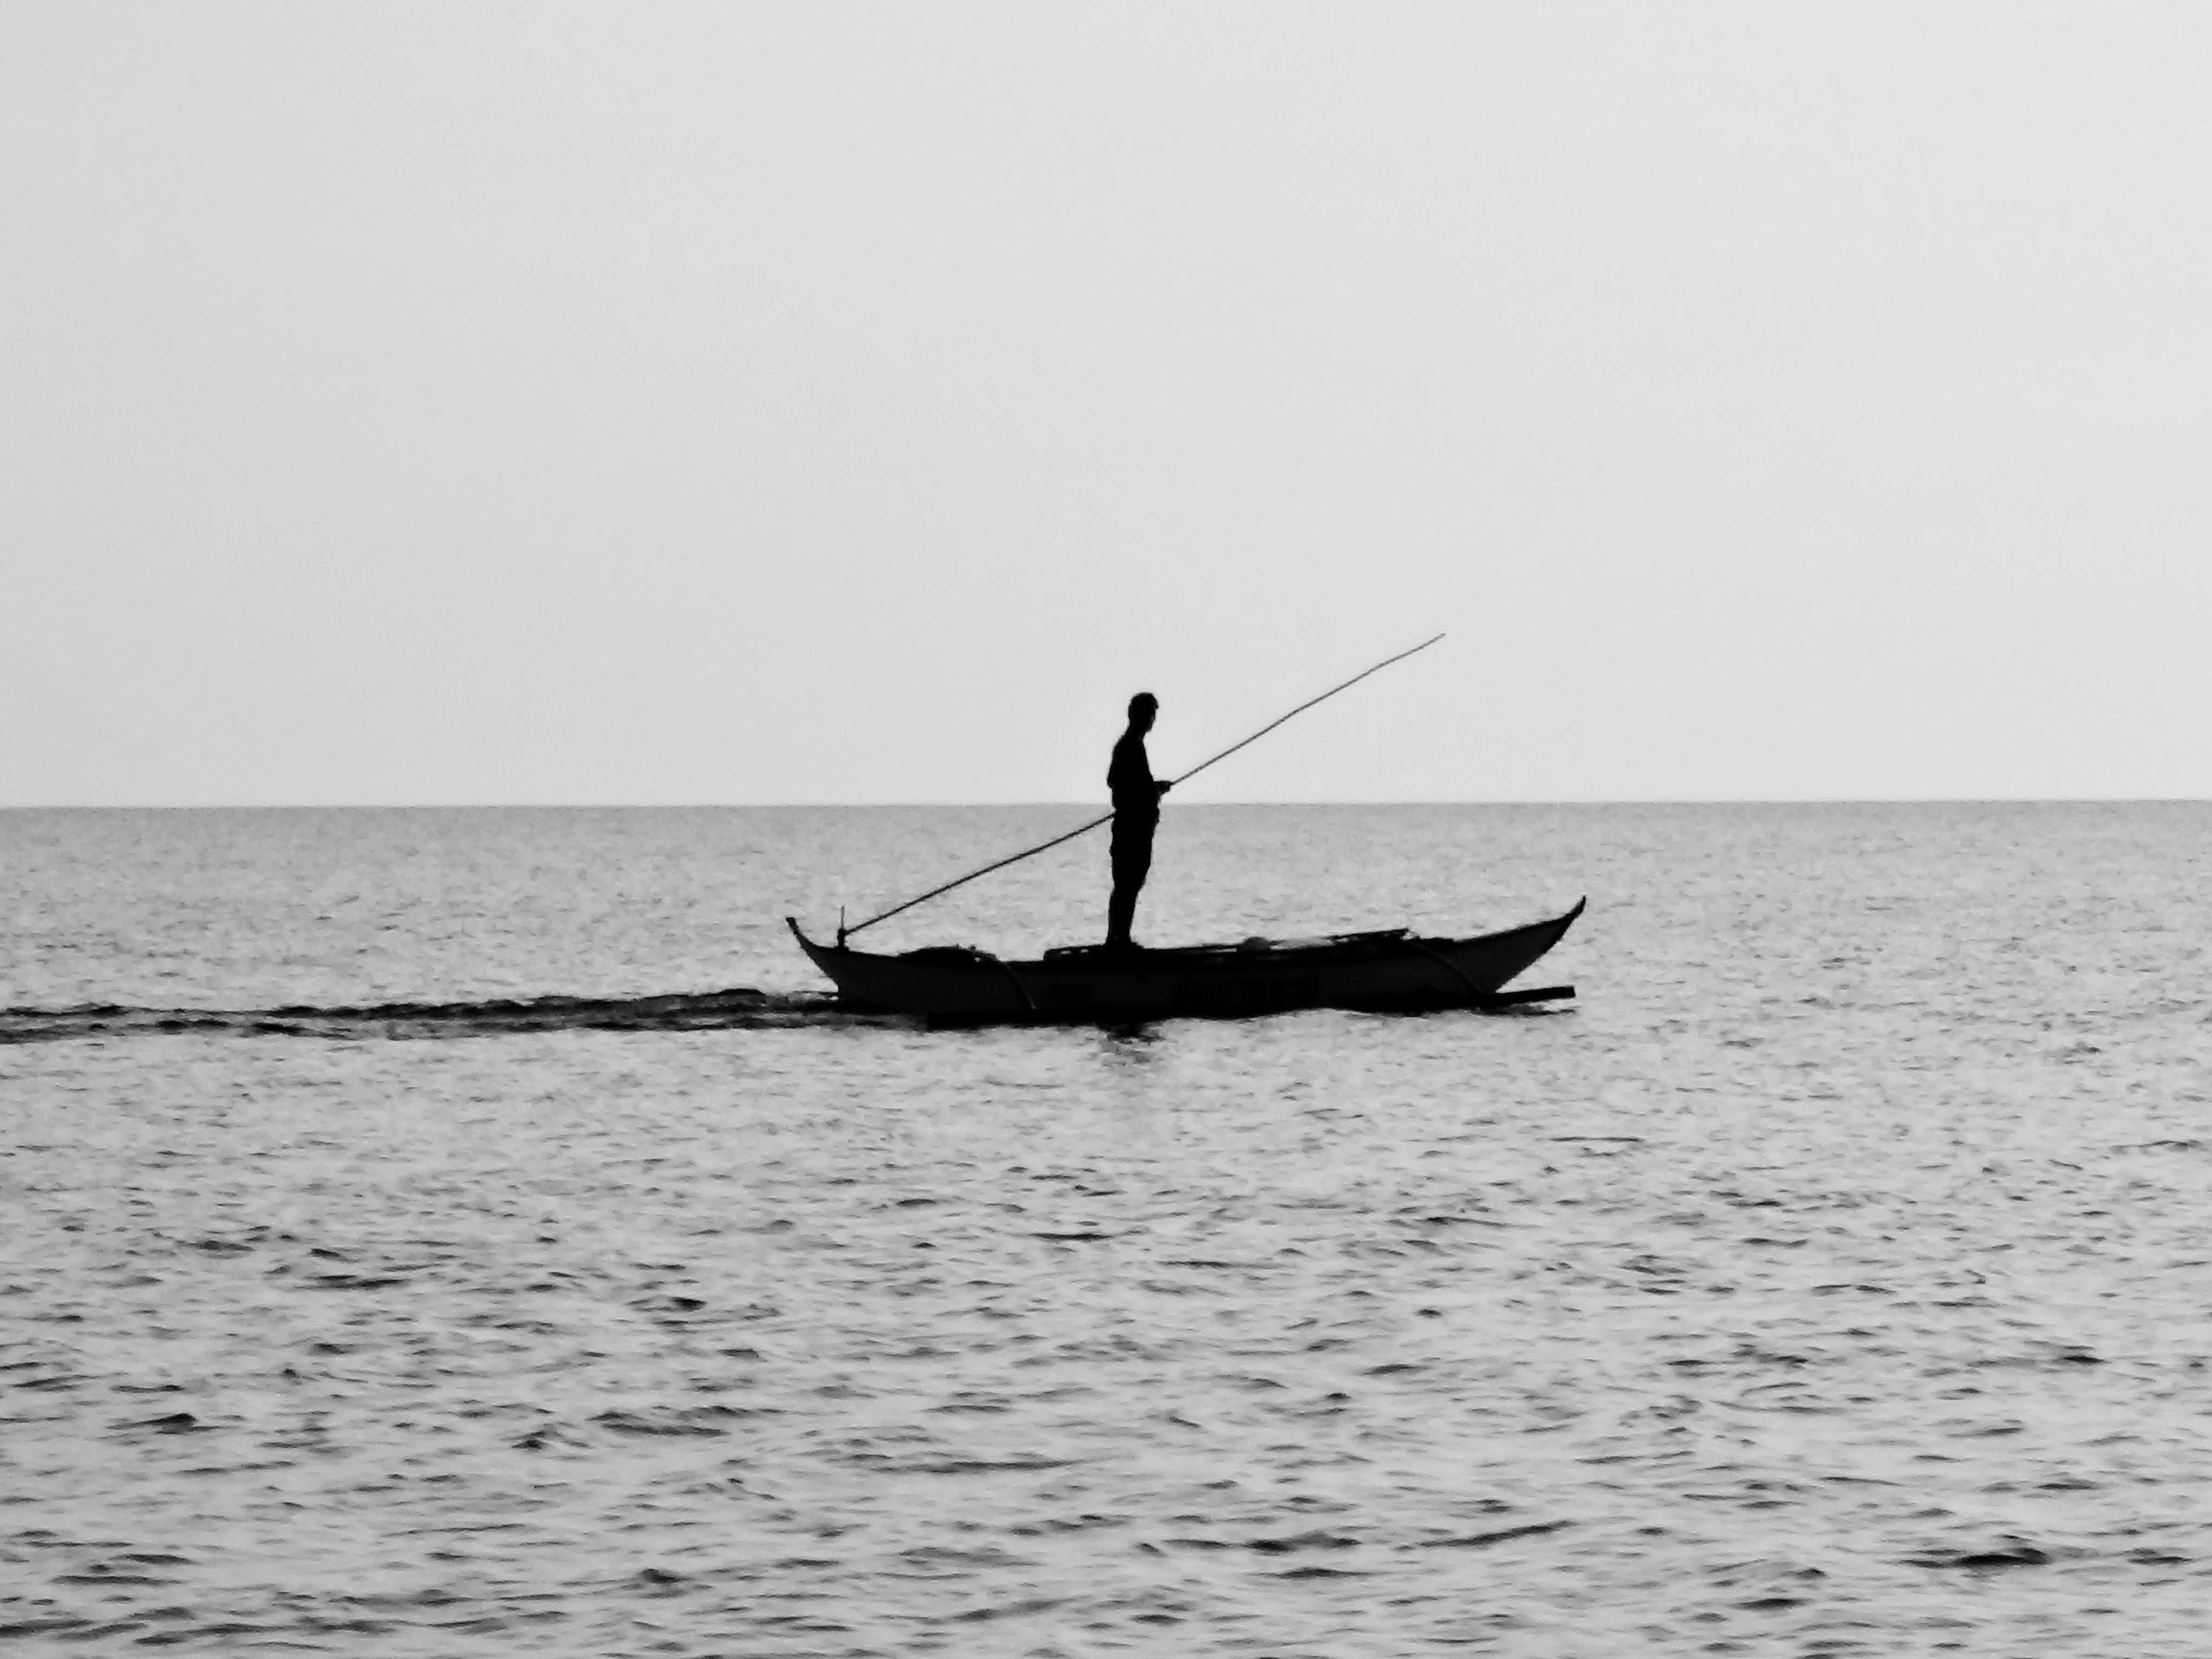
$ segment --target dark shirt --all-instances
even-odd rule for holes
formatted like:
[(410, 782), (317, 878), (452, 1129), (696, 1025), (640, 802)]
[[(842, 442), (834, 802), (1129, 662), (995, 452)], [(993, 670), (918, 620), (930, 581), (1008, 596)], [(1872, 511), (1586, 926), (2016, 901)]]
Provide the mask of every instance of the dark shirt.
[(1159, 815), (1159, 791), (1152, 774), (1142, 732), (1127, 730), (1115, 745), (1107, 780), (1116, 815), (1126, 819), (1157, 822)]

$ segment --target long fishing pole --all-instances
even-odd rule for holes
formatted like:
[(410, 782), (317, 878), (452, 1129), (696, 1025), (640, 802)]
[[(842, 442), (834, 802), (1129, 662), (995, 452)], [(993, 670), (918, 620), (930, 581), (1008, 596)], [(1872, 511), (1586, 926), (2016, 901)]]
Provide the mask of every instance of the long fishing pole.
[[(977, 878), (1070, 841), (1113, 819), (1117, 814), (1111, 811), (1060, 836), (970, 872), (850, 927), (840, 925), (836, 939), (841, 949), (849, 936)], [(1269, 733), (1290, 720), (1385, 668), (1431, 646), (1446, 636), (1441, 632), (1418, 645), (1385, 659), (1303, 703), (1247, 737), (1213, 755), (1169, 781), (1170, 787), (1176, 786)]]
[(1294, 708), (1249, 736), (1212, 756), (1170, 781), (1176, 786), (1260, 738), (1297, 715), (1388, 666), (1428, 647), (1446, 636), (1441, 632), (1412, 648), (1389, 657)]

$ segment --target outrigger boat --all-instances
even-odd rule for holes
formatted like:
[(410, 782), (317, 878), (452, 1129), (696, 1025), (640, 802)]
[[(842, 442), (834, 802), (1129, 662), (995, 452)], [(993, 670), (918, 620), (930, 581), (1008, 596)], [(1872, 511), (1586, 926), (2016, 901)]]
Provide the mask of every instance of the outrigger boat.
[(1501, 988), (1547, 953), (1583, 912), (1586, 900), (1559, 917), (1504, 931), (1462, 939), (1422, 937), (1406, 928), (1304, 939), (1114, 951), (1096, 945), (1050, 949), (1039, 959), (1011, 961), (965, 946), (936, 946), (890, 956), (814, 942), (787, 916), (799, 945), (837, 988), (842, 1005), (858, 1011), (892, 1012), (949, 1021), (1127, 1021), (1190, 1016), (1238, 1017), (1322, 1007), (1389, 1012), (1489, 1007), (1573, 997), (1571, 986), (1510, 991)]
[[(787, 923), (808, 957), (836, 984), (844, 1007), (949, 1021), (1062, 1021), (1118, 1023), (1187, 1016), (1238, 1017), (1321, 1007), (1391, 1012), (1505, 1006), (1573, 998), (1573, 988), (1502, 988), (1551, 950), (1582, 913), (1585, 899), (1556, 919), (1470, 938), (1423, 937), (1406, 928), (1285, 940), (1253, 938), (1235, 945), (1204, 945), (1154, 950), (1089, 945), (1050, 949), (1039, 959), (1009, 961), (970, 946), (937, 946), (890, 956), (850, 949), (848, 937), (975, 879), (1073, 840), (1114, 819), (1110, 811), (1036, 845), (980, 866), (848, 927), (842, 907), (835, 944), (817, 945), (787, 915)], [(1181, 775), (1162, 788), (1177, 787), (1317, 704), (1443, 639), (1442, 633), (1346, 679)]]

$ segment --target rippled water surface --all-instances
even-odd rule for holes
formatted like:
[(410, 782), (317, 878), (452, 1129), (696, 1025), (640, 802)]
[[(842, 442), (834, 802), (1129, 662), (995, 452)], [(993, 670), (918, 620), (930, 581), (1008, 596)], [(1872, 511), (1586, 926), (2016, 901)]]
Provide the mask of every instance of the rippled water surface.
[[(1079, 821), (1084, 809), (0, 814), (0, 1640), (26, 1651), (838, 1655), (2201, 1654), (2212, 1584), (2211, 808), (2190, 805), (1920, 806), (1170, 809), (1139, 932), (1158, 943), (1393, 925), (1469, 933), (1591, 905), (1534, 978), (1580, 987), (1564, 1011), (945, 1032), (827, 1013), (780, 917), (827, 927)], [(884, 949), (957, 939), (1021, 953), (1097, 932), (1104, 848), (1081, 842), (880, 929)], [(568, 1018), (550, 1000), (707, 1000), (726, 1020)], [(374, 1014), (507, 1000), (545, 1016), (448, 1021)]]

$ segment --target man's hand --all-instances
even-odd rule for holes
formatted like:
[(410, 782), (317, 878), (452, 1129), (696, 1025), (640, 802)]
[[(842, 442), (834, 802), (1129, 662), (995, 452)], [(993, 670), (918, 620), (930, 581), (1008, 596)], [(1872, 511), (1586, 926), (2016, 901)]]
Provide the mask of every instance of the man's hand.
[(1164, 797), (1173, 787), (1172, 782), (1156, 782), (1156, 787), (1159, 796)]

